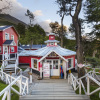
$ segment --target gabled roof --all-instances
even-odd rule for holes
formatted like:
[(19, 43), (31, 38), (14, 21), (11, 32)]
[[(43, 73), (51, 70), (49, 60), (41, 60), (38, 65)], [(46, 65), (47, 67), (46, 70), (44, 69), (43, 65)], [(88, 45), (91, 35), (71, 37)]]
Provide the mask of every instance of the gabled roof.
[(2, 31), (11, 27), (13, 26), (7, 26), (9, 25), (5, 26), (0, 26), (0, 31)]
[(52, 51), (51, 52), (53, 51), (62, 56), (65, 56), (76, 55), (76, 52), (63, 48), (59, 46), (56, 46), (52, 47), (48, 46), (48, 48), (46, 45), (46, 47), (36, 50), (32, 51), (34, 50), (27, 51), (25, 50), (20, 53), (19, 56), (45, 56), (48, 52)]
[(19, 35), (15, 28), (13, 27), (15, 26), (4, 25), (6, 26), (0, 26), (0, 31), (3, 31), (7, 29), (12, 27), (16, 32), (19, 38)]

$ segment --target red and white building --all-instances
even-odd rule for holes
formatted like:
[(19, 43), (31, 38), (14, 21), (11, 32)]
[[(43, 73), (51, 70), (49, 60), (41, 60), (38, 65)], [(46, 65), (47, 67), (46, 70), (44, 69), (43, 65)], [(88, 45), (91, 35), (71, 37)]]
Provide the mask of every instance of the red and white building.
[(60, 69), (62, 64), (64, 75), (66, 75), (66, 71), (70, 69), (74, 69), (75, 67), (75, 58), (76, 52), (63, 48), (58, 45), (59, 41), (55, 40), (55, 35), (54, 33), (50, 33), (49, 36), (49, 40), (48, 40), (44, 42), (48, 45), (45, 47), (41, 48), (37, 50), (32, 50), (26, 51), (28, 50), (23, 50), (19, 55), (19, 63), (22, 64), (28, 64), (30, 65), (30, 69), (31, 68), (35, 71), (40, 72), (40, 70), (41, 66), (43, 70), (43, 67), (44, 63), (47, 63), (45, 62), (49, 63), (50, 67), (50, 76), (59, 76), (60, 78)]
[(18, 34), (13, 26), (0, 26), (0, 61), (3, 60), (7, 59), (16, 58), (18, 50)]

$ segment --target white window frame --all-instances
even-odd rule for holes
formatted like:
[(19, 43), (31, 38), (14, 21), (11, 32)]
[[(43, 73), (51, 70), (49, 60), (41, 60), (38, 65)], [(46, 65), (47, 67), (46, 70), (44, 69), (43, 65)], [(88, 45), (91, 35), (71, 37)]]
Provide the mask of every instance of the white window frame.
[(14, 35), (11, 35), (11, 40), (14, 40)]
[[(5, 33), (5, 40), (9, 40), (9, 33)], [(8, 37), (6, 37), (7, 34)]]
[(54, 44), (54, 42), (51, 42), (50, 45), (53, 46)]
[(71, 59), (71, 66), (72, 67), (68, 68), (68, 62), (67, 65), (67, 70), (69, 70), (73, 68), (73, 58), (69, 58), (67, 59)]
[[(31, 68), (37, 70), (38, 70), (38, 59), (32, 58), (31, 59)], [(34, 68), (34, 65), (33, 67), (34, 63), (34, 62), (32, 61), (37, 60), (37, 68)]]
[[(15, 50), (14, 50), (14, 47), (11, 47), (11, 52), (14, 52)], [(12, 48), (13, 48), (13, 49)], [(13, 51), (12, 50), (13, 50)]]
[(0, 53), (2, 53), (2, 47), (0, 45)]

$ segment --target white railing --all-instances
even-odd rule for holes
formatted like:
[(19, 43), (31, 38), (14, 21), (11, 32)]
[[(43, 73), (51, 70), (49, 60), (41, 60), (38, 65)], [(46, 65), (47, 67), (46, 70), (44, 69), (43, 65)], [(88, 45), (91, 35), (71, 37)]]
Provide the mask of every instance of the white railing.
[[(82, 90), (81, 89), (83, 88), (85, 94), (89, 96), (95, 93), (100, 90), (100, 84), (99, 79), (100, 81), (99, 77), (95, 74), (98, 72), (89, 71), (91, 72), (89, 72), (85, 75), (82, 77), (77, 79), (71, 72), (68, 76), (68, 83), (70, 83), (73, 87), (75, 91), (78, 89), (79, 89), (79, 94), (81, 94)], [(99, 86), (98, 88), (91, 92), (90, 91), (90, 79), (94, 82)], [(82, 81), (82, 79), (84, 79), (85, 77), (87, 84), (87, 90), (86, 90), (84, 85)], [(97, 76), (98, 77), (98, 81), (97, 78)]]
[[(8, 86), (0, 92), (0, 96), (4, 96), (2, 98), (2, 100), (5, 100), (7, 97), (7, 100), (11, 100), (11, 90), (18, 94), (19, 95), (25, 95), (29, 93), (29, 89), (28, 85), (29, 81), (27, 77), (21, 75), (16, 78), (12, 76), (1, 71), (0, 72), (0, 79), (6, 83), (7, 85), (8, 83)], [(15, 89), (14, 89), (13, 85), (15, 85), (19, 87), (19, 91), (18, 91)]]

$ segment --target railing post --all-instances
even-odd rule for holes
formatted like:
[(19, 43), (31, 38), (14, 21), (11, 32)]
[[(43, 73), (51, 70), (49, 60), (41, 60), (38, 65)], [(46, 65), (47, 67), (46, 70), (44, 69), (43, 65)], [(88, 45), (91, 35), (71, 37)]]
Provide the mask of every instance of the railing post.
[(27, 94), (29, 94), (29, 89), (28, 78), (27, 79), (27, 84), (26, 82), (27, 86)]
[(20, 93), (22, 96), (22, 75), (20, 75), (20, 80), (19, 84), (20, 88)]
[(76, 90), (76, 81), (75, 79), (74, 86), (74, 90)]
[(70, 75), (68, 73), (68, 83), (70, 83)]
[(79, 94), (81, 94), (81, 79), (79, 79)]
[(8, 77), (7, 73), (5, 76), (6, 78), (6, 85), (8, 82), (7, 81)]
[(90, 86), (89, 77), (87, 75), (87, 95), (89, 95), (90, 91)]
[(8, 91), (7, 96), (7, 100), (11, 100), (11, 87)]

